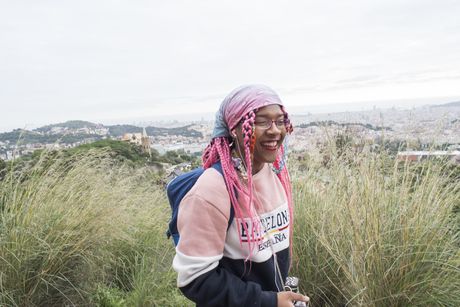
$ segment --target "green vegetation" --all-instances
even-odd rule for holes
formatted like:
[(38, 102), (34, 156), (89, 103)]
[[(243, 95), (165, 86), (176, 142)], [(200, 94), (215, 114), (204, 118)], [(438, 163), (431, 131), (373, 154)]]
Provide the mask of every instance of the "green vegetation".
[(3, 178), (5, 173), (6, 173), (7, 169), (7, 163), (3, 160), (0, 158), (0, 182)]
[(165, 163), (175, 165), (186, 162), (196, 165), (199, 159), (195, 156), (187, 154), (184, 150), (171, 151), (167, 151), (164, 155), (160, 155), (157, 150), (152, 148), (150, 155), (141, 151), (141, 147), (131, 143), (127, 142), (111, 140), (103, 140), (101, 141), (81, 145), (68, 151), (71, 154), (96, 148), (108, 148), (113, 154), (114, 158), (122, 159), (123, 160), (136, 165), (159, 165), (159, 163)]
[[(164, 155), (160, 155), (157, 150), (152, 148), (150, 154), (143, 152), (140, 146), (127, 142), (107, 139), (81, 145), (74, 148), (57, 151), (47, 151), (47, 159), (51, 161), (60, 155), (69, 158), (78, 154), (82, 154), (97, 149), (101, 150), (103, 149), (109, 152), (113, 159), (135, 168), (145, 166), (153, 167), (161, 174), (163, 170), (163, 164), (177, 165), (183, 163), (190, 163), (192, 167), (198, 166), (200, 162), (200, 157), (187, 154), (184, 150), (172, 151), (167, 151)], [(1, 168), (4, 163), (4, 169), (12, 168), (17, 172), (28, 165), (37, 164), (45, 150), (35, 150), (32, 154), (23, 156), (13, 162), (7, 162), (0, 161), (0, 181), (1, 179)]]
[[(0, 185), (0, 306), (194, 306), (175, 288), (175, 274), (170, 267), (175, 250), (164, 234), (170, 214), (163, 190), (158, 186), (150, 168), (145, 166), (145, 157), (126, 147), (127, 143), (96, 143), (69, 151), (42, 152), (32, 159), (33, 163), (24, 163), (20, 171), (8, 171)], [(435, 160), (417, 164), (396, 162), (386, 153), (357, 153), (348, 147), (346, 139), (339, 139), (334, 145), (340, 147), (340, 156), (334, 146), (329, 153), (328, 165), (323, 165), (323, 157), (309, 156), (307, 160), (291, 162), (296, 211), (292, 275), (300, 276), (302, 291), (312, 297), (312, 306), (460, 306), (460, 219), (459, 215), (460, 197), (459, 167), (448, 162)], [(169, 153), (170, 160), (181, 153)], [(300, 163), (308, 163), (307, 167), (299, 167)]]
[(92, 149), (98, 149), (103, 148), (110, 149), (114, 158), (117, 158), (124, 161), (128, 161), (134, 164), (140, 165), (144, 165), (158, 160), (159, 155), (156, 150), (152, 150), (152, 160), (147, 153), (142, 152), (141, 147), (131, 143), (127, 142), (112, 140), (102, 140), (100, 141), (94, 142), (81, 145), (66, 151), (71, 155), (76, 153), (88, 151)]
[(188, 162), (194, 165), (199, 166), (196, 164), (198, 164), (200, 160), (198, 157), (187, 154), (184, 150), (179, 150), (175, 151), (167, 151), (161, 158), (160, 156), (160, 161), (167, 163), (176, 164), (185, 163), (183, 162)]
[[(131, 125), (118, 125), (106, 126), (85, 121), (74, 120), (62, 123), (44, 126), (31, 131), (22, 129), (16, 129), (10, 132), (0, 133), (0, 141), (18, 145), (31, 144), (53, 144), (58, 142), (65, 144), (72, 144), (80, 142), (88, 142), (100, 140), (106, 137), (118, 138), (122, 136), (126, 133), (142, 133), (143, 128)], [(192, 129), (188, 126), (172, 128), (146, 127), (147, 134), (151, 136), (160, 136), (179, 135), (187, 137), (203, 137), (202, 133)], [(100, 134), (77, 132), (77, 129), (86, 128), (92, 129), (101, 128), (108, 128), (108, 135), (104, 136)], [(52, 129), (57, 127), (68, 129), (65, 131), (52, 133)]]
[(448, 162), (430, 161), (419, 164), (395, 162), (388, 154), (379, 154), (334, 156), (326, 168), (310, 160), (312, 165), (307, 172), (293, 174), (295, 197), (297, 208), (296, 216), (294, 273), (302, 279), (303, 291), (311, 295), (314, 305), (339, 306), (460, 306), (460, 251), (458, 206), (460, 202), (460, 183), (450, 175), (460, 168)]
[(82, 140), (91, 141), (102, 139), (102, 136), (93, 134), (77, 133), (79, 134), (41, 134), (37, 132), (19, 129), (17, 129), (10, 132), (0, 133), (0, 141), (4, 142), (8, 142), (11, 144), (16, 144), (20, 145), (27, 144), (53, 144), (58, 142), (65, 144), (71, 144), (84, 141)]
[(140, 127), (135, 126), (131, 125), (114, 125), (109, 127), (108, 126), (110, 135), (114, 136), (115, 137), (120, 137), (124, 135), (122, 134), (129, 133), (142, 133), (142, 128)]
[(183, 306), (187, 304), (184, 298), (174, 288), (174, 277), (169, 265), (173, 254), (172, 244), (165, 239), (164, 232), (167, 218), (166, 203), (163, 192), (150, 180), (151, 175), (147, 169), (134, 169), (114, 160), (109, 151), (91, 151), (77, 153), (70, 158), (61, 153), (54, 155), (51, 164), (47, 152), (42, 153), (38, 162), (29, 168), (23, 169), (21, 176), (10, 172), (0, 184), (0, 306), (169, 306)]

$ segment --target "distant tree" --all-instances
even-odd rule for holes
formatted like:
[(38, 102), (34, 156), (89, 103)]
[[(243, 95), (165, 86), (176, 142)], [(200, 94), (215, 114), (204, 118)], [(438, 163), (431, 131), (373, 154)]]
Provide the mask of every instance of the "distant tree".
[(343, 133), (338, 133), (335, 137), (335, 144), (338, 156), (342, 155), (348, 151), (352, 144), (353, 138), (347, 131)]
[(432, 147), (433, 150), (441, 150), (446, 151), (450, 149), (452, 147), (456, 145), (455, 143), (444, 143), (440, 144), (434, 145)]
[(79, 152), (97, 148), (109, 148), (113, 152), (114, 156), (120, 158), (121, 160), (125, 160), (133, 162), (135, 164), (146, 164), (150, 163), (148, 154), (143, 153), (140, 147), (134, 144), (127, 142), (107, 139), (81, 145), (72, 149), (67, 151), (71, 154), (75, 152)]
[(383, 150), (388, 154), (391, 156), (396, 156), (400, 151), (404, 151), (408, 149), (408, 146), (407, 141), (403, 140), (389, 140), (380, 138), (376, 138), (375, 144), (380, 146), (375, 147), (375, 149), (380, 150), (384, 149)]
[(200, 161), (200, 157), (195, 155), (192, 155), (187, 153), (182, 149), (178, 149), (180, 150), (172, 151), (167, 151), (160, 159), (161, 162), (173, 164), (178, 164), (186, 162), (189, 162), (192, 166), (193, 167), (201, 165)]
[(142, 128), (140, 127), (135, 126), (131, 125), (114, 125), (112, 126), (108, 126), (110, 135), (112, 136), (119, 137), (126, 133), (142, 133)]
[(150, 159), (152, 162), (156, 162), (160, 161), (160, 155), (158, 151), (159, 150), (157, 150), (153, 148), (151, 148), (150, 151), (151, 151), (150, 155)]
[(3, 180), (5, 174), (7, 169), (7, 164), (4, 160), (0, 158), (0, 180)]
[(179, 164), (183, 162), (184, 162), (180, 157), (178, 152), (176, 151), (167, 151), (163, 156), (164, 162), (174, 164)]

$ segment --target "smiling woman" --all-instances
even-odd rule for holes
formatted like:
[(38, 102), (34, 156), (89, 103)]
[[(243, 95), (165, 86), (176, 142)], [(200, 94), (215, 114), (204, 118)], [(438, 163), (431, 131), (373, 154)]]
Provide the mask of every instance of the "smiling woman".
[[(288, 116), (278, 95), (268, 87), (260, 85), (238, 87), (224, 99), (217, 114), (212, 140), (204, 152), (202, 158), (205, 171), (179, 205), (178, 228), (180, 235), (173, 266), (178, 273), (178, 286), (185, 295), (199, 306), (293, 306), (294, 301), (308, 302), (308, 297), (289, 291), (284, 291), (284, 283), (289, 271), (292, 246), (293, 208), (289, 175), (286, 167), (283, 142), (292, 129)], [(222, 171), (216, 171), (215, 164), (220, 164)]]

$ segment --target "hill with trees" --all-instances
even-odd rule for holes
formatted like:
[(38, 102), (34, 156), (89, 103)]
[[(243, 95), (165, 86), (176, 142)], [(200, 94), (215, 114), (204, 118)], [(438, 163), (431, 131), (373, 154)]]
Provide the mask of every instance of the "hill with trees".
[(78, 120), (70, 120), (72, 121), (67, 121), (63, 123), (54, 124), (43, 126), (39, 128), (34, 129), (33, 131), (44, 133), (48, 133), (52, 131), (53, 128), (59, 128), (75, 129), (90, 128), (97, 128), (103, 126), (91, 122)]
[(460, 101), (454, 101), (456, 102), (452, 102), (439, 105), (433, 105), (432, 107), (438, 108), (439, 107), (460, 107)]
[(152, 167), (161, 173), (164, 169), (164, 165), (177, 165), (183, 163), (189, 163), (194, 167), (200, 165), (200, 160), (198, 156), (187, 154), (184, 150), (168, 151), (161, 156), (157, 150), (151, 148), (150, 154), (142, 151), (141, 147), (132, 143), (123, 141), (106, 139), (80, 145), (73, 148), (58, 150), (37, 150), (30, 154), (24, 155), (16, 160), (6, 162), (0, 159), (0, 179), (2, 178), (1, 174), (11, 169), (12, 164), (15, 172), (36, 164), (45, 155), (48, 159), (52, 160), (59, 156), (63, 158), (72, 160), (75, 157), (92, 152), (105, 152), (115, 160), (135, 168), (145, 166)]
[[(8, 132), (0, 133), (0, 142), (5, 142), (11, 144), (15, 144), (19, 142), (21, 144), (50, 144), (55, 143), (72, 144), (80, 142), (90, 142), (107, 138), (120, 138), (126, 133), (142, 133), (143, 127), (131, 125), (106, 125), (92, 123), (87, 121), (74, 120), (61, 123), (49, 125), (38, 128), (32, 130), (18, 129)], [(145, 128), (148, 135), (153, 137), (158, 136), (178, 135), (188, 137), (203, 137), (202, 133), (190, 128), (191, 124), (186, 126), (173, 128), (165, 128), (149, 126)]]
[(65, 144), (71, 144), (84, 141), (92, 141), (102, 139), (103, 136), (95, 134), (80, 133), (70, 134), (61, 133), (51, 134), (46, 134), (38, 132), (35, 130), (30, 131), (22, 129), (16, 129), (12, 131), (4, 133), (0, 133), (0, 142), (4, 142), (12, 144), (50, 144), (58, 142)]

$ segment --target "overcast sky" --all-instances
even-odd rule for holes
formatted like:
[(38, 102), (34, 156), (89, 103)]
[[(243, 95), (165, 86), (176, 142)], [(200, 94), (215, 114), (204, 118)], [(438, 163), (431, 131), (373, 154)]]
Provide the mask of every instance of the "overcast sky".
[(460, 1), (454, 0), (284, 0), (179, 1), (141, 0), (77, 0), (0, 0), (0, 131), (21, 127), (32, 128), (39, 125), (77, 119), (99, 122), (125, 122), (135, 118), (156, 119), (162, 116), (183, 113), (214, 112), (226, 94), (236, 86), (249, 83), (264, 83), (275, 89), (288, 106), (313, 106), (331, 104), (393, 100), (432, 100), (440, 103), (460, 98)]

